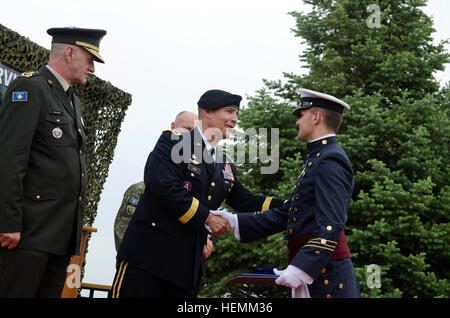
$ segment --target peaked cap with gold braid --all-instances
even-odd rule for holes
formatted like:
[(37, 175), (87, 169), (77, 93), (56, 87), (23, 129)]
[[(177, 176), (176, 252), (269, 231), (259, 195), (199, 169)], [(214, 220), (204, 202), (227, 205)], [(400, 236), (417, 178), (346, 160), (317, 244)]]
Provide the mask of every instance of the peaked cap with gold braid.
[(99, 53), (99, 45), (101, 40), (106, 33), (106, 30), (96, 29), (90, 29), (71, 27), (66, 27), (64, 28), (51, 28), (47, 30), (47, 33), (53, 37), (52, 43), (60, 43), (76, 45), (81, 47), (85, 49), (94, 56), (94, 58), (97, 62), (104, 63), (103, 59)]

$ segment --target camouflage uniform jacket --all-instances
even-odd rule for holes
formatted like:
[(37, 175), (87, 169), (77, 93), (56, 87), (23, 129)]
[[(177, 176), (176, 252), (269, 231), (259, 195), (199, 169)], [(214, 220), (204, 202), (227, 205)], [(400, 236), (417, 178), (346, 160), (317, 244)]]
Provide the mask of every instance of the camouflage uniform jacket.
[(143, 181), (141, 181), (130, 186), (126, 191), (123, 198), (122, 203), (118, 212), (115, 219), (114, 228), (114, 237), (116, 250), (117, 250), (121, 242), (126, 229), (130, 220), (145, 189), (145, 185)]

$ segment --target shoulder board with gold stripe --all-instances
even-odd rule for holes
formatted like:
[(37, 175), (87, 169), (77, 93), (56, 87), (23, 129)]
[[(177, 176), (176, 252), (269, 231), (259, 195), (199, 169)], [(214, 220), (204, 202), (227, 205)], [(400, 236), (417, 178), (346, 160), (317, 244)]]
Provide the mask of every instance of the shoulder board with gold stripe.
[(226, 157), (228, 162), (233, 163), (234, 163), (233, 159), (227, 154), (225, 154)]
[(169, 131), (173, 134), (177, 136), (183, 135), (180, 133), (182, 132), (180, 132), (176, 129), (168, 129), (170, 130), (166, 130), (163, 132)]
[(31, 77), (39, 74), (39, 72), (37, 71), (31, 71), (29, 72), (24, 72), (20, 74), (20, 77), (30, 78)]

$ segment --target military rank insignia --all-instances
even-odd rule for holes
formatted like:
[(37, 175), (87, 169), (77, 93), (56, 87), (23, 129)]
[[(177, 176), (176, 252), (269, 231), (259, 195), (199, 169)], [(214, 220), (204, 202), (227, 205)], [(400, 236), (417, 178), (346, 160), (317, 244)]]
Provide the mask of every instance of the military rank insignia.
[(28, 93), (25, 91), (21, 91), (23, 92), (13, 92), (12, 95), (12, 102), (27, 102), (28, 100)]
[(222, 171), (223, 175), (226, 180), (235, 181), (234, 177), (230, 164), (227, 162), (225, 165), (223, 170)]
[(30, 72), (24, 72), (19, 76), (23, 77), (28, 78), (38, 74), (40, 73), (37, 71), (32, 71)]

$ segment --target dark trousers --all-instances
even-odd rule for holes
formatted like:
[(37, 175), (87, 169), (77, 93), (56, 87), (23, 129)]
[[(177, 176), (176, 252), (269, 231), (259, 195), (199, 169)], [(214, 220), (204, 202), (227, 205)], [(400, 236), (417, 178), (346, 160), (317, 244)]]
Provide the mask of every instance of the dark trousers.
[(61, 256), (33, 250), (17, 249), (9, 250), (5, 248), (0, 248), (0, 297), (17, 298), (30, 298), (34, 297), (49, 298), (60, 298), (64, 286), (66, 275), (66, 271), (70, 261), (70, 256)]
[(120, 261), (117, 265), (117, 269), (111, 290), (107, 296), (111, 298), (195, 298), (198, 290), (198, 288), (192, 289), (186, 289), (159, 278), (152, 274), (131, 265), (125, 261)]

